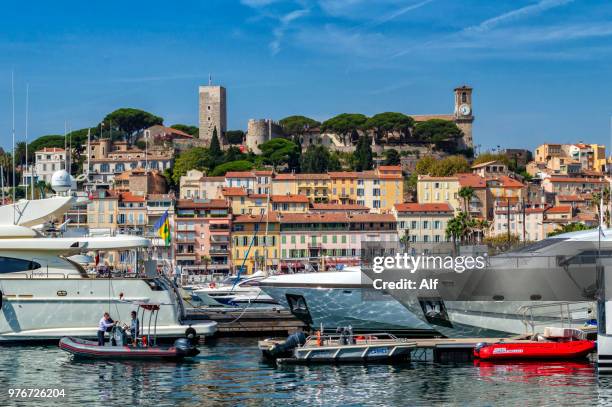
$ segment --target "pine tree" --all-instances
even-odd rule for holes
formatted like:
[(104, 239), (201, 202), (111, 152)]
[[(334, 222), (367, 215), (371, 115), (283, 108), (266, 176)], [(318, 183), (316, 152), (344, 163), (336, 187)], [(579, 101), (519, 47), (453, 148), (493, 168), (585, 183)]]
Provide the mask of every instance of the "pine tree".
[(221, 149), (216, 126), (213, 131), (213, 133), (210, 144), (209, 151), (211, 157), (216, 158), (220, 157), (222, 155), (222, 151)]
[(373, 155), (371, 145), (371, 141), (370, 137), (366, 136), (359, 137), (354, 155), (354, 167), (355, 171), (367, 171), (373, 169)]

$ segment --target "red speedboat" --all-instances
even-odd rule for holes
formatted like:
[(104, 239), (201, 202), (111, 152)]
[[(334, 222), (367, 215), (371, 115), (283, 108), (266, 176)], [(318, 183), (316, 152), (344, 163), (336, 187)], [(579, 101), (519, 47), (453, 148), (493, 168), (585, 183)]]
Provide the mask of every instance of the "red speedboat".
[(541, 359), (553, 359), (557, 360), (582, 358), (594, 351), (596, 346), (594, 341), (588, 340), (575, 340), (571, 341), (561, 341), (557, 342), (553, 341), (535, 342), (518, 342), (487, 344), (483, 344), (474, 348), (474, 357), (485, 360), (500, 360)]

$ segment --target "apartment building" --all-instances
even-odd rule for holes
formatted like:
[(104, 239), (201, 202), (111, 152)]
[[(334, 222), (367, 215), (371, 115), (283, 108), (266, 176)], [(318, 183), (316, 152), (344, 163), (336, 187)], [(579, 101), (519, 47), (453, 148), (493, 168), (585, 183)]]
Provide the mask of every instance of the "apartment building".
[(295, 213), (279, 214), (280, 232), (281, 269), (295, 270), (306, 266), (315, 270), (325, 270), (359, 264), (360, 260), (362, 244), (366, 242), (385, 242), (396, 246), (398, 242), (395, 217), (391, 214), (358, 214), (336, 213), (321, 214), (311, 213), (301, 214)]
[(272, 212), (266, 216), (256, 215), (238, 215), (234, 217), (232, 225), (232, 259), (234, 273), (240, 270), (244, 273), (251, 274), (262, 269), (275, 270), (279, 270), (281, 257), (280, 256), (279, 239), (280, 235), (279, 222), (279, 214)]
[(448, 221), (454, 217), (454, 210), (451, 205), (446, 203), (401, 203), (394, 206), (393, 214), (397, 220), (397, 232), (400, 239), (404, 246), (416, 253), (429, 253), (443, 242), (449, 242), (445, 234)]
[(596, 178), (576, 177), (561, 177), (553, 176), (544, 179), (541, 184), (544, 191), (562, 195), (568, 195), (589, 194), (600, 191), (606, 186), (607, 182)]
[(220, 198), (219, 194), (219, 190), (225, 186), (225, 176), (213, 177), (206, 177), (202, 171), (192, 169), (187, 172), (186, 175), (180, 178), (180, 199), (216, 199)]
[(176, 261), (185, 271), (199, 273), (229, 273), (231, 268), (230, 254), (231, 244), (230, 237), (232, 221), (228, 205), (224, 199), (202, 200), (186, 200), (178, 199), (176, 203), (174, 222), (175, 224), (174, 241)]
[(545, 223), (547, 206), (541, 205), (536, 205), (532, 207), (523, 206), (520, 202), (510, 202), (498, 201), (495, 206), (492, 227), (490, 230), (490, 236), (503, 236), (509, 234), (513, 236), (517, 236), (521, 241), (537, 241), (546, 238), (547, 234), (547, 227)]
[(27, 185), (31, 185), (33, 175), (34, 178), (34, 182), (43, 181), (46, 183), (51, 183), (52, 176), (55, 172), (66, 168), (67, 151), (62, 148), (46, 147), (35, 152), (34, 174), (32, 174), (31, 168), (29, 171), (24, 171), (22, 178), (22, 184)]

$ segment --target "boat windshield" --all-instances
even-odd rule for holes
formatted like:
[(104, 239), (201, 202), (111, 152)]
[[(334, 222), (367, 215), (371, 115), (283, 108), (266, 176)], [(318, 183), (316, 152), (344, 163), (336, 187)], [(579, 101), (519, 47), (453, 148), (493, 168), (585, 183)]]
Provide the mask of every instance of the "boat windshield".
[(511, 251), (507, 254), (516, 254), (533, 253), (538, 252), (546, 248), (555, 244), (563, 242), (569, 239), (566, 238), (547, 238), (549, 239), (542, 240)]
[(245, 278), (240, 278), (235, 276), (231, 276), (221, 280), (220, 284), (223, 285), (233, 285), (238, 282), (245, 280)]

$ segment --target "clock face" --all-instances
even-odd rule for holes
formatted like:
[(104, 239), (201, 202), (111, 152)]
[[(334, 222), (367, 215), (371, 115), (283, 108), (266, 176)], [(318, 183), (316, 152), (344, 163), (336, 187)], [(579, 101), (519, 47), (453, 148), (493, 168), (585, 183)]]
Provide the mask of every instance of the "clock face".
[(461, 115), (466, 116), (470, 114), (471, 110), (468, 104), (463, 104), (459, 106), (459, 113), (460, 111)]

